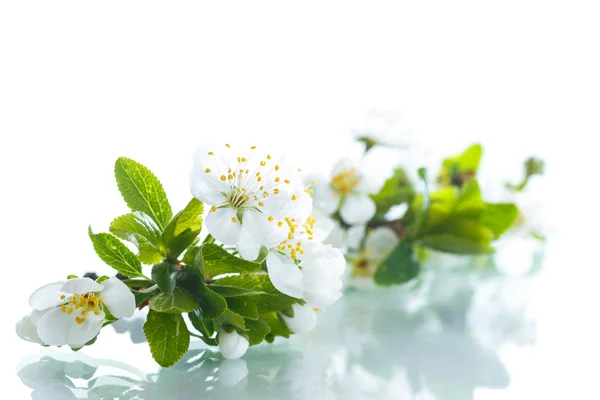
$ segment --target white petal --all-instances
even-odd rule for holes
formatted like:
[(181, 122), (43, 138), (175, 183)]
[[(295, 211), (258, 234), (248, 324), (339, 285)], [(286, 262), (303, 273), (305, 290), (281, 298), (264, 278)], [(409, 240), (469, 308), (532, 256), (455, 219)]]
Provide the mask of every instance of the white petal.
[(98, 335), (102, 327), (104, 320), (104, 313), (102, 313), (98, 316), (91, 314), (83, 324), (74, 324), (71, 328), (68, 341), (68, 345), (73, 348), (79, 348), (81, 347)]
[(266, 259), (269, 278), (277, 290), (292, 297), (301, 298), (303, 290), (303, 278), (302, 273), (296, 264), (290, 259), (280, 254), (274, 252), (270, 252)]
[(241, 232), (239, 241), (237, 245), (237, 249), (240, 255), (243, 259), (252, 261), (257, 259), (259, 255), (261, 247), (261, 244), (254, 240), (253, 236), (249, 233), (245, 225), (244, 225)]
[(84, 294), (88, 292), (98, 292), (102, 290), (104, 286), (96, 282), (90, 278), (77, 278), (68, 280), (63, 284), (62, 291), (67, 293), (71, 293)]
[(193, 196), (204, 203), (217, 206), (224, 204), (226, 199), (222, 192), (228, 190), (228, 187), (223, 187), (218, 183), (221, 182), (220, 177), (216, 177), (217, 171), (207, 174), (205, 170), (192, 170), (190, 173), (190, 189)]
[(249, 346), (248, 340), (244, 337), (238, 334), (235, 330), (231, 332), (228, 332), (223, 329), (221, 329), (218, 336), (219, 345), (219, 349), (224, 358), (231, 359), (235, 359), (239, 358), (245, 354)]
[(321, 309), (325, 309), (336, 301), (341, 297), (342, 282), (341, 279), (333, 277), (327, 277), (322, 275), (313, 269), (307, 268), (303, 268), (304, 278), (304, 284), (305, 288), (304, 293), (304, 300), (312, 306)]
[(101, 292), (100, 295), (104, 303), (112, 315), (117, 318), (127, 318), (133, 316), (136, 306), (135, 301), (135, 297), (129, 288), (120, 280), (116, 277), (112, 277), (102, 282), (104, 288)]
[(16, 332), (19, 337), (27, 341), (33, 342), (35, 343), (44, 344), (39, 337), (37, 333), (37, 326), (32, 322), (31, 314), (27, 314), (29, 315), (24, 316), (21, 320), (17, 322), (16, 327)]
[(385, 214), (384, 219), (390, 221), (401, 219), (405, 214), (408, 209), (408, 203), (403, 203), (394, 206), (390, 208), (388, 212)]
[(226, 245), (236, 245), (239, 239), (242, 226), (237, 219), (235, 211), (233, 208), (228, 207), (226, 208), (220, 208), (213, 212), (211, 211), (205, 219), (205, 225), (212, 236), (218, 241)]
[(68, 344), (69, 337), (71, 329), (75, 324), (75, 314), (70, 315), (61, 311), (61, 309), (57, 307), (48, 311), (47, 313), (43, 315), (38, 324), (38, 334), (40, 339), (46, 344), (56, 346), (60, 346)]
[(366, 195), (351, 195), (346, 198), (340, 211), (340, 215), (345, 222), (350, 225), (363, 224), (369, 221), (375, 214), (376, 210), (376, 206), (373, 200)]
[(397, 155), (393, 152), (389, 152), (389, 150), (380, 147), (371, 150), (362, 160), (361, 164), (357, 170), (360, 180), (359, 184), (356, 189), (358, 192), (363, 193), (374, 194), (379, 192), (385, 183), (385, 181), (392, 175), (393, 167), (397, 162)]
[(365, 241), (365, 257), (371, 261), (378, 261), (383, 259), (396, 247), (399, 242), (399, 239), (394, 230), (388, 227), (379, 227), (369, 233)]
[(319, 248), (315, 247), (315, 251), (311, 252), (311, 255), (303, 260), (302, 266), (304, 274), (304, 270), (317, 271), (321, 274), (332, 277), (341, 277), (344, 271), (346, 263), (345, 258), (340, 250), (329, 245), (323, 245)]
[(350, 250), (355, 250), (359, 249), (362, 239), (364, 238), (366, 226), (364, 225), (354, 225), (347, 229), (347, 245)]
[(316, 207), (314, 207), (311, 216), (315, 221), (315, 224), (313, 230), (314, 233), (313, 236), (316, 240), (320, 241), (324, 241), (339, 224), (334, 220), (327, 215), (324, 211)]
[(321, 183), (317, 182), (313, 189), (313, 202), (314, 206), (318, 207), (328, 214), (333, 214), (338, 208), (340, 200), (340, 195), (334, 192), (331, 187), (329, 182), (325, 182)]
[(248, 367), (246, 361), (242, 359), (227, 359), (223, 360), (219, 366), (218, 373), (218, 384), (223, 387), (229, 388), (233, 387), (243, 380), (248, 374)]
[(290, 330), (295, 333), (303, 333), (311, 331), (316, 325), (317, 321), (316, 313), (314, 311), (312, 307), (307, 304), (303, 305), (295, 304), (291, 306), (295, 315), (291, 318), (286, 316), (282, 314), (283, 319)]
[(61, 304), (69, 300), (61, 300), (61, 295), (68, 295), (62, 291), (63, 286), (66, 281), (60, 281), (45, 285), (36, 290), (29, 298), (29, 305), (33, 308), (38, 310), (42, 310), (60, 305)]
[(270, 222), (269, 217), (270, 215), (250, 210), (245, 210), (243, 225), (248, 234), (251, 235), (256, 242), (268, 248), (270, 248), (278, 244), (287, 237), (289, 230), (288, 225), (283, 221), (274, 219)]
[(334, 166), (332, 170), (331, 176), (334, 177), (347, 171), (353, 169), (358, 169), (359, 165), (354, 161), (348, 158), (344, 158), (340, 160), (339, 160)]
[(344, 250), (346, 250), (347, 246), (347, 234), (346, 230), (340, 226), (338, 222), (336, 224), (324, 241), (325, 244), (330, 244), (334, 247)]
[(47, 310), (33, 310), (30, 315), (31, 315), (31, 322), (35, 325), (37, 326), (41, 317), (50, 309), (45, 309)]

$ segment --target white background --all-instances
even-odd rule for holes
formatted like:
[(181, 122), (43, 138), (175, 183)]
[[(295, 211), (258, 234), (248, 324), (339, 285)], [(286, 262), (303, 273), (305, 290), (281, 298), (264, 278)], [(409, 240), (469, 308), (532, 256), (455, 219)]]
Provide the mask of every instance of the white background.
[(2, 381), (19, 387), (13, 370), (21, 356), (35, 351), (34, 346), (17, 340), (13, 324), (27, 309), (27, 296), (41, 284), (87, 270), (110, 271), (94, 254), (86, 232), (88, 224), (104, 231), (113, 217), (126, 212), (112, 176), (113, 161), (122, 154), (146, 164), (161, 178), (175, 210), (190, 198), (187, 177), (192, 149), (202, 140), (248, 141), (291, 153), (305, 169), (325, 171), (350, 148), (349, 125), (372, 105), (401, 110), (415, 139), (429, 149), (431, 158), (459, 151), (474, 140), (485, 144), (485, 170), (492, 176), (503, 176), (529, 154), (537, 154), (547, 160), (547, 183), (543, 192), (547, 224), (554, 227), (548, 264), (533, 301), (541, 318), (539, 345), (535, 350), (506, 360), (514, 371), (511, 388), (505, 393), (480, 392), (492, 398), (542, 398), (551, 394), (563, 398), (594, 398), (598, 353), (599, 267), (597, 254), (587, 252), (596, 245), (598, 221), (595, 191), (598, 179), (597, 137), (600, 125), (600, 5), (594, 1), (517, 1), (372, 2), (231, 2), (216, 5), (205, 2), (102, 1), (4, 1), (0, 6), (0, 172), (2, 287)]

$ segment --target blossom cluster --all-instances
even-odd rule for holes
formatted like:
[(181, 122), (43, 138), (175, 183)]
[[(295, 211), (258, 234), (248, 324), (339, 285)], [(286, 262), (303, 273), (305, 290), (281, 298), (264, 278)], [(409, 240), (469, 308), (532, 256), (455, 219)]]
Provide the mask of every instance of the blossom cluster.
[[(225, 358), (240, 358), (250, 346), (275, 337), (311, 331), (317, 323), (317, 311), (324, 310), (342, 296), (342, 277), (346, 262), (340, 249), (322, 242), (331, 232), (333, 225), (313, 212), (313, 184), (303, 184), (301, 169), (293, 167), (281, 156), (261, 151), (256, 146), (238, 147), (223, 145), (201, 145), (194, 154), (189, 186), (194, 199), (174, 217), (161, 184), (146, 167), (130, 159), (120, 158), (114, 167), (119, 190), (132, 212), (116, 218), (110, 225), (110, 233), (89, 233), (93, 246), (100, 258), (121, 274), (120, 278), (103, 276), (96, 280), (71, 276), (66, 280), (42, 286), (32, 294), (28, 302), (33, 310), (17, 323), (17, 333), (23, 339), (44, 345), (80, 348), (93, 343), (103, 327), (121, 318), (131, 317), (137, 308), (149, 308), (144, 331), (154, 358), (163, 366), (171, 366), (187, 351), (191, 334), (211, 345), (217, 345)], [(121, 241), (127, 241), (137, 247), (138, 253), (133, 252)], [(143, 263), (152, 267), (150, 277), (143, 273)]]

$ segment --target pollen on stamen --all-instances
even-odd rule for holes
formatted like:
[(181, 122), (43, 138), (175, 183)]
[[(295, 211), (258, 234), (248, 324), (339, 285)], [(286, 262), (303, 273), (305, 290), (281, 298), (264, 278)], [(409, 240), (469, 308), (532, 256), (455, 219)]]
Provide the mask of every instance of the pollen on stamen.
[(277, 188), (276, 187), (273, 191), (274, 194), (279, 194), (279, 189)]
[(275, 219), (274, 218), (273, 216), (269, 216), (268, 219), (269, 222), (271, 222)]
[(260, 177), (257, 177), (257, 182), (261, 182), (262, 181), (262, 177), (258, 176)]
[(217, 207), (216, 206), (212, 206), (211, 208), (211, 212), (216, 212), (217, 211)]
[(205, 173), (210, 173), (211, 172), (210, 168), (206, 168), (205, 171)]
[(228, 148), (230, 148), (230, 144), (226, 143), (225, 146)]
[(279, 164), (278, 166), (277, 164), (274, 169), (276, 170), (274, 171), (278, 171), (280, 168)]
[(280, 182), (280, 178), (278, 177), (276, 177), (275, 180), (275, 182)]
[(297, 201), (297, 196), (296, 195), (292, 195), (291, 200), (295, 201), (296, 199)]
[(251, 146), (250, 149), (252, 150), (256, 149), (256, 146)]
[(266, 162), (265, 161), (261, 161), (260, 164), (261, 166), (265, 166), (266, 164)]
[(238, 220), (235, 216), (231, 218), (232, 222), (234, 222), (234, 223), (238, 222)]
[(283, 222), (281, 221), (280, 221), (277, 223), (278, 227), (282, 227), (283, 226)]
[(283, 181), (287, 184), (290, 184), (290, 180), (288, 179), (287, 179)]
[(223, 181), (224, 181), (228, 178), (224, 175), (223, 176), (222, 174), (220, 179)]
[(271, 160), (271, 156), (269, 153), (267, 156), (268, 161), (269, 160)]
[(211, 156), (215, 154), (211, 151), (212, 152), (208, 152), (208, 155), (212, 155)]
[(258, 206), (263, 207), (264, 205), (264, 203), (262, 202), (258, 202)]
[(65, 295), (61, 295), (60, 298), (62, 300), (63, 300), (67, 297)]

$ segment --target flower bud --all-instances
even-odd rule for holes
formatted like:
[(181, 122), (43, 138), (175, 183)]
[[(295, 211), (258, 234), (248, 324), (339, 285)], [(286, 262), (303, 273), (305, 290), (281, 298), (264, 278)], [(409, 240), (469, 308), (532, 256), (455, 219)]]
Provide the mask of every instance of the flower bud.
[(303, 305), (295, 304), (292, 307), (294, 313), (294, 317), (289, 317), (282, 314), (283, 319), (290, 330), (295, 333), (303, 333), (311, 331), (315, 326), (317, 322), (316, 312), (307, 304)]
[(249, 346), (248, 340), (244, 337), (238, 334), (235, 330), (228, 332), (225, 329), (221, 328), (218, 337), (220, 353), (226, 358), (231, 359), (235, 359), (239, 358), (245, 354)]

